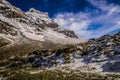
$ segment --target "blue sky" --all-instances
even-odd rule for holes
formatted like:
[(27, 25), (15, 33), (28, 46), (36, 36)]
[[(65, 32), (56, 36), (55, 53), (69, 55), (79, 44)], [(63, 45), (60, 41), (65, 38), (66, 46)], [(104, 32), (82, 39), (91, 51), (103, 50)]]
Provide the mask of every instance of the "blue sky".
[(31, 8), (35, 8), (36, 9), (44, 12), (48, 12), (50, 17), (62, 27), (66, 28), (67, 29), (73, 30), (80, 38), (88, 39), (93, 38), (97, 38), (103, 35), (110, 33), (114, 33), (120, 31), (120, 0), (6, 0), (8, 1), (13, 5), (17, 7), (22, 9), (23, 11), (27, 11)]

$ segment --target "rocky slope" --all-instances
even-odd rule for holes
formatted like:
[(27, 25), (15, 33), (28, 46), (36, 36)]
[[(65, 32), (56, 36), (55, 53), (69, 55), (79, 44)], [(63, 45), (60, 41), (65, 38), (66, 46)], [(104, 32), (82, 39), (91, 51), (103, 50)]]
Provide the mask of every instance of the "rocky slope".
[[(54, 49), (50, 49), (36, 50), (29, 53), (23, 56), (24, 55), (12, 55), (12, 53), (9, 57), (4, 54), (4, 56), (7, 58), (0, 60), (0, 71), (1, 79), (11, 80), (15, 79), (16, 80), (22, 80), (20, 79), (28, 80), (32, 80), (33, 78), (36, 80), (47, 80), (51, 79), (56, 80), (64, 80), (68, 79), (73, 80), (80, 80), (78, 79), (85, 80), (112, 80), (119, 80), (120, 78), (120, 32), (113, 35), (106, 35), (97, 39), (92, 39), (80, 44), (74, 45), (67, 45), (63, 47)], [(9, 44), (8, 43), (10, 42), (6, 41), (4, 41), (0, 40), (3, 42), (0, 42), (1, 43), (4, 45), (3, 43)], [(1, 56), (0, 59), (2, 58)], [(32, 79), (31, 77), (32, 75)]]
[(81, 42), (83, 40), (79, 40), (73, 31), (68, 30), (64, 29), (61, 27), (51, 19), (49, 18), (47, 13), (44, 13), (39, 11), (32, 8), (27, 12), (24, 12), (18, 8), (15, 7), (11, 5), (11, 4), (4, 0), (0, 0), (0, 37), (8, 40), (12, 43), (10, 44), (23, 44), (27, 43), (29, 44), (35, 42), (37, 46), (38, 45), (43, 45), (39, 43), (47, 43), (64, 44), (73, 44)]
[(71, 68), (69, 69), (81, 69), (83, 71), (89, 71), (93, 72), (95, 70), (97, 72), (120, 72), (120, 54), (120, 31), (119, 33), (112, 35), (106, 35), (97, 39), (92, 39), (84, 43), (73, 46), (66, 46), (59, 49), (52, 50), (48, 50), (34, 51), (31, 53), (30, 53), (28, 58), (27, 61), (28, 62), (34, 67), (38, 67), (43, 68), (48, 67), (46, 68), (60, 65), (69, 64), (66, 66)]

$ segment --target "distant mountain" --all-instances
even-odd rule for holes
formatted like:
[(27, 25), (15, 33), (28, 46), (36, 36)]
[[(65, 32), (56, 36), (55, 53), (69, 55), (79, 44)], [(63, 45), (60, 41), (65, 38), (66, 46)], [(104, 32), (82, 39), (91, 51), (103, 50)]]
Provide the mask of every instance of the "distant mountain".
[(32, 48), (34, 46), (42, 48), (46, 47), (52, 47), (51, 43), (52, 44), (63, 44), (61, 45), (70, 44), (74, 44), (82, 42), (83, 40), (78, 39), (78, 38), (74, 32), (70, 30), (67, 30), (61, 27), (51, 19), (49, 18), (47, 13), (44, 13), (39, 11), (32, 8), (27, 12), (24, 12), (18, 8), (15, 7), (11, 5), (11, 4), (4, 0), (0, 0), (0, 39), (7, 41), (6, 44), (7, 46), (9, 43), (10, 47), (11, 45), (15, 45), (19, 46), (24, 44), (28, 44), (30, 47), (32, 44)]

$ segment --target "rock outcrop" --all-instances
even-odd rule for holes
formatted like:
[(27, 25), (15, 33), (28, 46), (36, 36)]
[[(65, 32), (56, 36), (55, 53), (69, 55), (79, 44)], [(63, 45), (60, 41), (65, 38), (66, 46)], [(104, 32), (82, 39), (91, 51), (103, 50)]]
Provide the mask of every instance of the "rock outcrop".
[[(97, 72), (97, 70), (100, 70), (104, 72), (120, 72), (119, 67), (120, 67), (119, 62), (120, 64), (120, 32), (117, 33), (113, 35), (106, 35), (101, 37), (97, 39), (91, 39), (86, 42), (72, 46), (68, 46), (53, 50), (34, 51), (33, 52), (29, 54), (29, 56), (27, 60), (33, 67), (42, 67), (42, 68), (55, 66), (62, 65), (67, 63), (71, 64), (75, 63), (74, 66), (74, 67), (76, 66), (81, 67), (81, 64), (86, 64), (82, 67), (85, 68), (84, 66), (88, 66), (90, 71), (90, 66), (92, 71), (93, 68), (95, 68)], [(77, 61), (79, 62), (76, 62)]]

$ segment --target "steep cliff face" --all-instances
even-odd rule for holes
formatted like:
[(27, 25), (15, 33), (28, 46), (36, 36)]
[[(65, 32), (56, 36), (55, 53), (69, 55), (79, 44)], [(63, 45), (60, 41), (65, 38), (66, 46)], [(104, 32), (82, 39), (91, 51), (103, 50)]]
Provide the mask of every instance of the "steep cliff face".
[(24, 12), (18, 8), (15, 7), (11, 5), (11, 4), (4, 0), (1, 0), (0, 3), (0, 36), (4, 38), (5, 39), (9, 40), (12, 43), (10, 44), (29, 43), (36, 42), (36, 44), (43, 43), (47, 42), (46, 43), (63, 44), (75, 44), (83, 41), (79, 39), (78, 38), (73, 31), (68, 30), (64, 29), (61, 27), (51, 19), (49, 17), (47, 13), (44, 13), (39, 11), (32, 8), (27, 12)]

